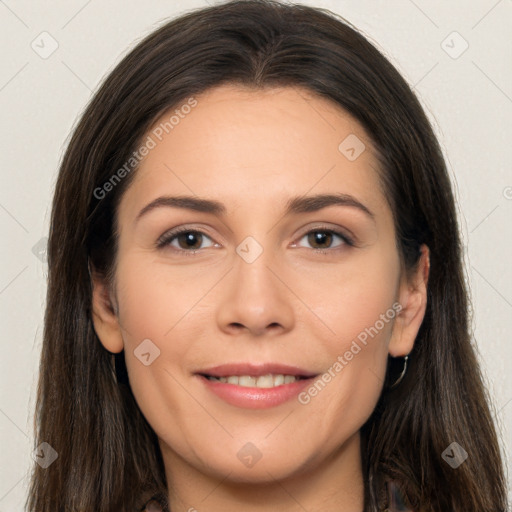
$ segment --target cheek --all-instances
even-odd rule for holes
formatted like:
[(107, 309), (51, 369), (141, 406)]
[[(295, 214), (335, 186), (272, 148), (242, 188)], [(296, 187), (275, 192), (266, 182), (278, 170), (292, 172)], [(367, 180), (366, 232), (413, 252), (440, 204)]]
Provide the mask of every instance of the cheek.
[[(390, 335), (392, 321), (397, 314), (393, 306), (398, 299), (399, 267), (398, 255), (389, 248), (376, 248), (347, 259), (345, 263), (335, 266), (318, 267), (313, 273), (309, 270), (307, 280), (302, 276), (301, 296), (306, 297), (311, 308), (329, 329), (331, 335), (326, 337), (332, 349), (341, 351), (348, 350), (351, 342), (359, 336), (362, 342), (366, 337), (385, 339)], [(369, 328), (374, 335), (368, 334)]]
[(324, 373), (320, 375), (314, 383), (301, 394), (300, 401), (313, 414), (321, 414), (322, 422), (317, 428), (319, 436), (327, 440), (327, 448), (335, 449), (340, 439), (358, 430), (367, 420), (375, 408), (383, 387), (387, 362), (387, 349), (397, 311), (393, 307), (393, 294), (386, 290), (375, 291), (370, 295), (358, 288), (351, 293), (347, 290), (339, 299), (339, 306), (327, 320), (336, 334), (323, 338), (323, 348), (326, 355)]
[[(380, 250), (370, 252), (356, 263), (349, 265), (330, 276), (317, 276), (315, 292), (311, 289), (303, 291), (317, 304), (315, 311), (329, 329), (323, 329), (324, 334), (320, 339), (328, 356), (323, 380), (311, 391), (313, 395), (324, 395), (320, 400), (324, 404), (329, 415), (336, 417), (349, 410), (360, 416), (361, 422), (368, 417), (376, 403), (384, 382), (387, 362), (388, 347), (394, 323), (400, 307), (398, 301), (399, 261), (396, 252)], [(323, 295), (318, 291), (322, 284), (322, 278), (325, 283)]]
[(185, 287), (181, 281), (178, 285), (169, 278), (170, 272), (141, 258), (129, 257), (119, 262), (117, 272), (118, 282), (123, 284), (117, 290), (122, 324), (126, 366), (132, 391), (142, 413), (159, 437), (165, 438), (172, 446), (181, 446), (188, 433), (182, 424), (182, 420), (190, 416), (190, 397), (186, 388), (187, 377), (183, 362), (189, 360), (195, 348), (193, 340), (197, 340), (196, 331), (203, 323), (195, 321), (193, 326), (188, 321), (188, 314), (198, 299), (199, 290), (193, 286)]
[[(117, 280), (120, 284), (117, 289), (120, 313), (120, 322), (123, 332), (125, 359), (131, 386), (142, 410), (155, 400), (154, 393), (164, 390), (170, 391), (169, 399), (173, 400), (172, 389), (177, 387), (176, 381), (173, 386), (173, 376), (181, 380), (180, 375), (175, 375), (177, 370), (189, 351), (193, 349), (190, 342), (195, 336), (187, 321), (187, 315), (198, 298), (199, 290), (172, 281), (165, 269), (135, 254), (128, 255), (119, 262), (117, 270)], [(183, 325), (188, 325), (189, 329), (187, 336), (179, 335)]]
[(179, 345), (175, 345), (175, 333), (180, 329), (182, 321), (186, 323), (187, 316), (193, 309), (195, 313), (202, 308), (197, 305), (205, 295), (211, 285), (209, 280), (187, 270), (173, 268), (168, 265), (160, 264), (143, 254), (135, 253), (124, 258), (119, 263), (117, 271), (118, 282), (123, 284), (117, 290), (122, 315), (121, 321), (126, 333), (125, 341), (130, 346), (139, 343), (146, 338), (152, 339), (167, 346), (166, 340), (173, 340), (173, 347), (179, 350)]

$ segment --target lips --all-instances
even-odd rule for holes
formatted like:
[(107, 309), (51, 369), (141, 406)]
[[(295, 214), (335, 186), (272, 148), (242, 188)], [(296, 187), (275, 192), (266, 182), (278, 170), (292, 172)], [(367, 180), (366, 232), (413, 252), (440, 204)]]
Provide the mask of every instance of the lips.
[[(309, 385), (317, 374), (295, 366), (275, 363), (235, 363), (219, 365), (202, 370), (195, 374), (208, 391), (229, 404), (240, 408), (251, 409), (264, 409), (274, 407), (284, 403), (296, 397), (303, 389)], [(273, 379), (272, 384), (269, 379)], [(262, 384), (263, 380), (267, 384)]]

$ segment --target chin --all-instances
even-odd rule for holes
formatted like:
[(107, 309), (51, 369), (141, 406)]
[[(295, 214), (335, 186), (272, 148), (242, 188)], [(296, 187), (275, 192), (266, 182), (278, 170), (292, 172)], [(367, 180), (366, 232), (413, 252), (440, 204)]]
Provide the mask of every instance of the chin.
[(243, 462), (244, 456), (234, 452), (232, 456), (226, 458), (225, 454), (214, 461), (215, 456), (213, 453), (211, 459), (203, 461), (203, 470), (209, 473), (216, 478), (225, 478), (234, 483), (261, 484), (279, 480), (283, 480), (297, 475), (306, 471), (309, 459), (306, 457), (303, 459), (295, 458), (291, 460), (289, 452), (283, 451), (283, 455), (278, 454), (274, 451), (268, 457), (261, 453), (261, 458), (249, 465), (249, 460), (245, 463)]

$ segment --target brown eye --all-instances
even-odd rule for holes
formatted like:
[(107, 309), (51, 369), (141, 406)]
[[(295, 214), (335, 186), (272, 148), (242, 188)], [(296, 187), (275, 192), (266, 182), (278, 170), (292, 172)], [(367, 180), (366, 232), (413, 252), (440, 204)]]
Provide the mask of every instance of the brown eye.
[[(326, 245), (330, 247), (332, 243), (333, 236), (332, 233), (323, 231), (315, 231), (308, 233), (308, 242), (315, 248), (325, 248), (324, 246)], [(321, 247), (315, 247), (318, 243)]]
[[(181, 250), (191, 252), (205, 248), (201, 246), (205, 239), (212, 240), (207, 235), (200, 231), (188, 229), (182, 229), (180, 230), (175, 230), (167, 233), (162, 236), (157, 243), (157, 248), (162, 248), (166, 246), (171, 246), (177, 250)], [(214, 244), (211, 244), (205, 247), (210, 247)]]
[(199, 249), (201, 245), (202, 237), (202, 233), (189, 231), (187, 232), (181, 233), (175, 237), (178, 242), (179, 248), (188, 249)]
[[(316, 229), (310, 231), (304, 235), (301, 239), (307, 238), (307, 241), (313, 249), (319, 250), (326, 249), (334, 249), (346, 245), (353, 245), (351, 240), (343, 234), (333, 230), (323, 229)], [(336, 242), (336, 238), (342, 240), (334, 245), (332, 241)]]

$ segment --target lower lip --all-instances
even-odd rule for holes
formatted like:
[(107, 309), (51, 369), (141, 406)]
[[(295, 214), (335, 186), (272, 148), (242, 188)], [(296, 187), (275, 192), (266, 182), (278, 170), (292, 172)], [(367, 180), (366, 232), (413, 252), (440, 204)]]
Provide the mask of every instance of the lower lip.
[(274, 407), (284, 403), (296, 397), (303, 389), (311, 384), (315, 377), (300, 380), (271, 388), (245, 387), (211, 380), (199, 374), (200, 378), (209, 390), (228, 403), (238, 407), (250, 409), (264, 409)]

